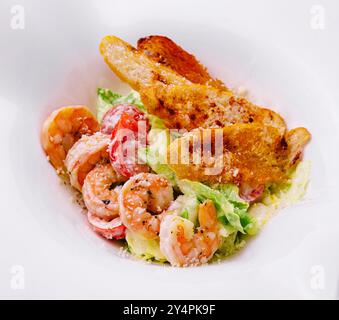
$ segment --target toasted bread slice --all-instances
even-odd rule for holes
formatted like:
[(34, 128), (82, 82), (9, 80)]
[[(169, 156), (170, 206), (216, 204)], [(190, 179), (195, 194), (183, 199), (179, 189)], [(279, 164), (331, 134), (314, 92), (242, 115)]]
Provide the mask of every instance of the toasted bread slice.
[[(298, 128), (293, 130), (285, 136), (282, 136), (277, 128), (255, 124), (236, 124), (220, 129), (196, 129), (171, 142), (167, 158), (169, 166), (174, 170), (179, 179), (186, 179), (210, 183), (233, 183), (239, 186), (250, 186), (254, 188), (270, 183), (279, 183), (287, 181), (289, 169), (296, 163), (295, 154), (301, 154), (304, 147), (310, 139), (310, 135), (306, 129)], [(291, 135), (295, 139), (290, 139)]]
[[(286, 144), (288, 147), (288, 156), (287, 160), (286, 160), (289, 165), (289, 166), (293, 166), (301, 157), (303, 152), (303, 150), (306, 145), (311, 139), (311, 135), (309, 131), (305, 128), (303, 127), (299, 127), (294, 129), (293, 129), (286, 133), (285, 138)], [(283, 143), (284, 145), (284, 141), (282, 141)]]
[(286, 128), (283, 118), (278, 114), (270, 110), (256, 106), (245, 99), (235, 97), (226, 91), (207, 86), (195, 84), (190, 85), (170, 86), (156, 86), (144, 88), (140, 91), (142, 100), (149, 112), (158, 116), (163, 119), (166, 125), (170, 128), (183, 128), (188, 130), (192, 130), (200, 127), (204, 128), (223, 127), (227, 125), (238, 123), (258, 123), (278, 128), (279, 132), (283, 134)]
[(152, 35), (144, 38), (140, 38), (137, 43), (137, 47), (138, 51), (142, 52), (153, 60), (161, 64), (170, 68), (193, 83), (207, 85), (222, 89), (229, 91), (225, 85), (219, 80), (212, 77), (208, 72), (207, 68), (200, 63), (194, 56), (186, 51), (169, 38), (164, 36)]
[(100, 45), (100, 51), (106, 62), (114, 73), (123, 81), (128, 83), (133, 89), (138, 90), (143, 87), (161, 84), (189, 85), (192, 82), (181, 76), (171, 69), (156, 62), (143, 53), (138, 51), (129, 44), (115, 36), (106, 36), (102, 41)]

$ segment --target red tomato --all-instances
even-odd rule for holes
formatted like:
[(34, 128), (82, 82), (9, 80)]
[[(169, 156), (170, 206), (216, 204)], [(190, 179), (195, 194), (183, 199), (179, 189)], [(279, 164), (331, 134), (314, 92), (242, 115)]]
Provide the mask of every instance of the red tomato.
[(118, 122), (123, 110), (123, 106), (117, 106), (117, 107), (109, 109), (104, 115), (102, 119), (101, 128), (101, 132), (105, 134), (111, 134), (117, 122)]
[(129, 177), (141, 172), (148, 172), (149, 170), (148, 166), (142, 163), (138, 163), (138, 152), (139, 148), (146, 145), (147, 132), (149, 131), (150, 127), (149, 122), (145, 114), (143, 113), (135, 107), (130, 105), (119, 105), (117, 110), (109, 114), (105, 115), (106, 120), (105, 128), (106, 132), (111, 132), (111, 141), (109, 149), (110, 159), (113, 168), (122, 175)]
[(120, 217), (115, 218), (111, 221), (107, 221), (98, 217), (89, 211), (87, 217), (89, 223), (93, 229), (95, 231), (107, 239), (111, 240), (112, 239), (121, 239), (125, 238), (126, 231), (126, 227), (122, 224)]
[(103, 117), (101, 127), (101, 132), (107, 134), (112, 134), (112, 132), (123, 115), (123, 125), (128, 128), (132, 130), (137, 132), (138, 128), (138, 121), (141, 120), (147, 121), (146, 115), (134, 106), (130, 105), (122, 104), (123, 105), (118, 105), (108, 110)]

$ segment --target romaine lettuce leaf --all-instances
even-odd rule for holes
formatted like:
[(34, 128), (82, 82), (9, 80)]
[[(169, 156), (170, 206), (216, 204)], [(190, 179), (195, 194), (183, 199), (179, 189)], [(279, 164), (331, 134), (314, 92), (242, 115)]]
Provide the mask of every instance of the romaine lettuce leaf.
[(239, 189), (236, 185), (232, 184), (216, 184), (212, 186), (211, 187), (220, 191), (237, 209), (242, 210), (247, 210), (249, 206), (249, 203), (243, 200), (239, 195)]
[(149, 114), (148, 113), (140, 98), (139, 92), (133, 90), (127, 95), (124, 96), (118, 93), (113, 92), (109, 89), (103, 88), (97, 88), (97, 102), (96, 106), (97, 112), (97, 118), (100, 123), (104, 115), (108, 110), (119, 104), (131, 104), (137, 107), (138, 109), (146, 114), (150, 122), (152, 129), (164, 129), (166, 128), (163, 121), (159, 117)]
[(148, 260), (152, 259), (156, 260), (160, 262), (166, 262), (166, 257), (162, 253), (160, 249), (159, 241), (154, 239), (147, 239), (141, 236), (134, 232), (127, 231), (126, 236), (126, 240), (130, 251), (137, 256), (143, 259)]
[(169, 209), (171, 211), (175, 214), (180, 216), (186, 219), (191, 221), (196, 227), (198, 223), (197, 219), (198, 215), (198, 207), (200, 203), (195, 195), (179, 195), (171, 205)]
[(167, 153), (167, 149), (170, 142), (169, 129), (158, 128), (161, 127), (162, 123), (158, 121), (155, 121), (148, 135), (148, 145), (145, 151), (145, 161), (151, 168), (155, 173), (164, 175), (173, 185), (176, 185), (176, 176), (174, 172), (168, 165), (166, 159)]
[(152, 148), (147, 147), (145, 150), (146, 154), (146, 162), (148, 166), (150, 166), (153, 171), (158, 174), (164, 175), (172, 184), (174, 186), (176, 185), (177, 181), (175, 173), (166, 163), (162, 163), (158, 156), (157, 155)]
[(239, 195), (239, 189), (236, 185), (230, 184), (217, 184), (212, 187), (221, 192), (228, 200), (234, 206), (234, 210), (237, 215), (239, 215), (241, 223), (246, 233), (251, 235), (257, 233), (257, 225), (255, 219), (251, 218), (248, 214), (249, 203), (243, 200)]
[(233, 233), (229, 235), (226, 237), (222, 237), (222, 242), (219, 248), (215, 253), (211, 261), (212, 262), (216, 262), (226, 258), (227, 257), (231, 255), (240, 249), (244, 246), (246, 242), (242, 239), (241, 235), (237, 232), (233, 232)]
[(210, 187), (202, 183), (185, 179), (178, 181), (178, 185), (181, 191), (185, 194), (195, 195), (201, 202), (207, 199), (213, 200), (216, 208), (219, 221), (224, 225), (228, 225), (234, 228), (234, 230), (239, 231), (242, 233), (255, 234), (257, 230), (256, 227), (255, 220), (247, 215), (248, 204), (245, 204), (244, 201), (232, 194), (228, 194)]
[(99, 122), (101, 122), (104, 115), (107, 111), (113, 107), (113, 105), (114, 101), (121, 97), (121, 95), (116, 93), (113, 93), (111, 90), (102, 88), (98, 88), (97, 91), (97, 100), (96, 104), (97, 118)]
[(101, 122), (104, 115), (108, 110), (115, 106), (119, 104), (130, 104), (134, 105), (140, 109), (141, 111), (146, 112), (145, 108), (141, 101), (139, 93), (133, 90), (129, 94), (124, 96), (120, 94), (114, 92), (109, 89), (103, 88), (98, 88), (97, 91), (97, 106), (96, 104), (98, 122)]

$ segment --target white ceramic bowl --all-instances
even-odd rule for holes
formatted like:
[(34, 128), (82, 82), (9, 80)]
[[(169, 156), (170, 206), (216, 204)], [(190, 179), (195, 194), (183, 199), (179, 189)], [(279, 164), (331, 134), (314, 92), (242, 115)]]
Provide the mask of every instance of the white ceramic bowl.
[[(168, 12), (155, 8), (155, 3), (148, 3), (147, 10), (141, 4), (127, 5), (107, 2), (53, 1), (47, 2), (28, 1), (24, 5), (26, 21), (25, 30), (13, 30), (7, 26), (1, 33), (1, 40), (8, 45), (1, 50), (0, 101), (2, 116), (1, 196), (2, 220), (0, 267), (0, 296), (18, 298), (194, 298), (216, 299), (223, 298), (333, 298), (338, 295), (339, 243), (337, 198), (338, 186), (338, 113), (332, 98), (324, 84), (319, 83), (311, 69), (295, 56), (275, 43), (272, 39), (256, 35), (249, 36), (234, 24), (216, 24), (210, 15), (203, 19), (186, 15), (173, 16), (175, 9), (171, 6)], [(304, 156), (312, 161), (312, 175), (309, 190), (304, 200), (292, 207), (278, 213), (241, 253), (221, 263), (197, 268), (178, 269), (153, 265), (122, 258), (116, 246), (100, 238), (90, 230), (78, 205), (72, 202), (71, 193), (60, 182), (53, 169), (46, 160), (40, 145), (39, 135), (42, 122), (51, 111), (63, 105), (82, 104), (94, 107), (97, 86), (109, 87), (122, 93), (128, 90), (105, 65), (98, 52), (98, 45), (102, 37), (108, 34), (115, 34), (132, 43), (142, 36), (153, 34), (163, 34), (172, 38), (206, 64), (211, 72), (232, 87), (242, 86), (249, 89), (251, 100), (280, 112), (290, 127), (305, 126), (311, 131), (313, 138)], [(9, 21), (12, 2), (8, 1), (7, 12)], [(204, 8), (200, 7), (200, 17), (204, 17)], [(176, 3), (189, 10), (190, 6), (182, 4)], [(219, 3), (220, 9), (228, 10)]]

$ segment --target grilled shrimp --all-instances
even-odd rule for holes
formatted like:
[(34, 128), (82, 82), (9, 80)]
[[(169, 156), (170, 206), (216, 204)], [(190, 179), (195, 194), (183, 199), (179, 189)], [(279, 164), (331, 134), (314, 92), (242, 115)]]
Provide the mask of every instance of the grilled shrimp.
[(66, 157), (65, 162), (66, 168), (70, 175), (70, 179), (71, 185), (81, 191), (86, 175), (94, 168), (96, 164), (102, 160), (108, 161), (108, 157), (109, 158), (107, 149), (111, 138), (107, 135), (98, 132), (91, 136), (83, 135), (74, 145), (69, 151)]
[(190, 221), (179, 216), (171, 215), (166, 215), (163, 219), (160, 226), (160, 249), (172, 266), (190, 266), (205, 263), (211, 258), (220, 245), (221, 239), (219, 232), (219, 223), (217, 220), (216, 210), (212, 201), (207, 200), (199, 206), (198, 216), (200, 225), (194, 233), (194, 224)]
[(173, 199), (173, 190), (169, 181), (164, 177), (159, 175), (148, 173), (140, 173), (130, 178), (124, 185), (119, 196), (119, 202), (120, 216), (123, 223), (130, 231), (139, 233), (146, 238), (154, 239), (158, 238), (160, 226), (160, 222)]
[(125, 238), (126, 232), (126, 228), (122, 223), (120, 217), (113, 218), (113, 219), (108, 221), (100, 218), (96, 216), (96, 215), (89, 211), (88, 212), (87, 217), (90, 225), (93, 230), (102, 236), (109, 240), (116, 239), (121, 239)]
[(88, 134), (90, 135), (99, 130), (99, 125), (95, 117), (87, 107), (83, 106), (70, 106), (66, 107), (63, 107), (53, 112), (44, 122), (41, 136), (43, 149), (49, 158), (49, 160), (54, 167), (60, 172), (64, 170), (64, 161), (68, 151), (79, 138), (84, 134)]
[(86, 206), (88, 210), (97, 216), (103, 219), (111, 219), (119, 216), (118, 196), (122, 187), (122, 186), (117, 185), (127, 180), (125, 177), (120, 175), (113, 170), (112, 165), (108, 163), (106, 164), (99, 164), (87, 174), (82, 188), (83, 198)]

